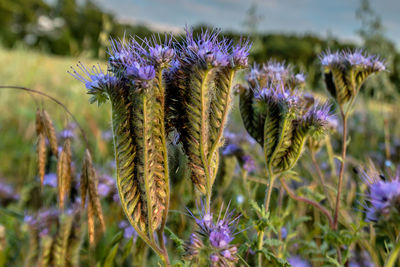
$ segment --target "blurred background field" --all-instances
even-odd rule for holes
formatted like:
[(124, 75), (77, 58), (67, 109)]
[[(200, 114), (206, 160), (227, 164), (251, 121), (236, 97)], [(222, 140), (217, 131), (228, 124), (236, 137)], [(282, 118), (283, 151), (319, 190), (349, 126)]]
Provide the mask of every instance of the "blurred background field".
[[(56, 1), (28, 0), (1, 0), (0, 8), (0, 85), (17, 85), (42, 91), (62, 101), (75, 116), (86, 132), (94, 151), (95, 163), (101, 174), (114, 176), (113, 162), (113, 148), (110, 123), (111, 113), (109, 103), (99, 107), (89, 104), (84, 86), (66, 72), (80, 60), (88, 65), (99, 63), (105, 69), (109, 36), (121, 39), (125, 35), (136, 34), (143, 38), (160, 31), (140, 23), (130, 24), (91, 1), (60, 0)], [(398, 103), (400, 95), (400, 63), (399, 44), (387, 37), (384, 28), (384, 18), (374, 12), (368, 1), (360, 1), (357, 10), (353, 11), (359, 22), (356, 41), (332, 37), (326, 38), (312, 33), (271, 33), (259, 31), (259, 26), (263, 22), (257, 10), (257, 2), (249, 3), (248, 10), (243, 10), (245, 32), (221, 29), (224, 35), (236, 39), (248, 34), (253, 43), (250, 58), (251, 62), (263, 63), (270, 59), (283, 60), (307, 74), (307, 90), (326, 97), (321, 68), (318, 57), (325, 49), (362, 48), (385, 58), (388, 66), (388, 71), (373, 77), (367, 81), (357, 102), (354, 118), (350, 123), (349, 170), (348, 177), (358, 183), (357, 177), (351, 170), (370, 157), (379, 167), (400, 162), (400, 107)], [(44, 107), (51, 115), (59, 134), (68, 129), (75, 135), (73, 146), (76, 162), (80, 162), (83, 151), (82, 141), (74, 124), (61, 108), (45, 98), (12, 89), (0, 89), (0, 182), (12, 185), (17, 195), (23, 195), (28, 184), (37, 184), (36, 154), (35, 111), (37, 107)], [(107, 234), (109, 238), (117, 232), (119, 220), (123, 218), (121, 210), (113, 209), (112, 201), (104, 201), (107, 222), (113, 229)], [(246, 136), (235, 101), (228, 130), (240, 136)], [(216, 199), (232, 199), (239, 189), (227, 182), (218, 186), (224, 189), (216, 193)], [(300, 160), (298, 168), (302, 174), (313, 175), (313, 170), (308, 154)], [(172, 208), (182, 211), (191, 197), (184, 194), (183, 201), (172, 199)], [(262, 166), (261, 152), (247, 141), (245, 145)], [(324, 151), (318, 155), (324, 169), (328, 169), (328, 154)], [(0, 213), (0, 223), (14, 229), (19, 228)], [(26, 212), (24, 204), (18, 203), (11, 209), (22, 216)], [(333, 150), (339, 151), (340, 139), (338, 134), (333, 134), (332, 139)], [(18, 262), (18, 257), (26, 247), (9, 254), (10, 262)], [(10, 247), (16, 247), (16, 239), (28, 238), (16, 230), (15, 239)], [(212, 28), (219, 25), (193, 25), (197, 32), (206, 27)], [(171, 217), (171, 221), (184, 220), (178, 212)], [(241, 82), (245, 71), (240, 74), (237, 82)], [(103, 251), (110, 244), (105, 242)], [(180, 235), (187, 237), (187, 232)], [(54, 172), (54, 167), (48, 172)]]

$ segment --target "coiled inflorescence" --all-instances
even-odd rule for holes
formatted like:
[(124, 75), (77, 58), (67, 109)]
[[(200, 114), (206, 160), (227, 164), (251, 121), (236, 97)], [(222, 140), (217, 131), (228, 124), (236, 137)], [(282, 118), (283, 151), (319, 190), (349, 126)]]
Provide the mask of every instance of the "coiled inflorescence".
[(74, 68), (71, 74), (86, 85), (87, 91), (92, 96), (90, 101), (101, 103), (110, 100), (112, 107), (113, 134), (117, 167), (117, 180), (121, 203), (130, 222), (142, 238), (149, 243), (154, 243), (153, 231), (163, 228), (167, 215), (169, 194), (168, 175), (167, 134), (174, 129), (178, 130), (190, 161), (193, 182), (202, 193), (211, 192), (211, 187), (217, 171), (218, 161), (218, 149), (222, 143), (222, 136), (230, 105), (232, 84), (236, 70), (247, 65), (249, 45), (246, 41), (235, 45), (225, 39), (219, 40), (219, 32), (205, 32), (196, 38), (188, 29), (183, 43), (179, 43), (167, 35), (164, 42), (155, 37), (150, 40), (139, 40), (133, 37), (128, 41), (112, 41), (108, 63), (108, 72), (103, 72), (99, 67), (87, 68), (79, 64), (80, 75)]
[[(283, 68), (277, 68), (282, 75), (277, 75), (275, 71), (271, 74), (267, 70), (267, 65), (262, 68), (265, 72), (261, 75), (256, 76), (255, 73), (259, 73), (259, 68), (253, 69), (247, 77), (248, 86), (240, 88), (239, 92), (240, 96), (240, 109), (243, 122), (249, 134), (263, 147), (265, 159), (269, 169), (275, 173), (286, 171), (292, 168), (297, 161), (299, 157), (307, 137), (311, 136), (315, 138), (320, 137), (325, 131), (329, 113), (330, 106), (326, 104), (320, 105), (317, 101), (310, 106), (305, 100), (303, 95), (297, 89), (302, 83), (297, 85), (298, 87), (291, 87), (289, 81), (295, 81), (296, 76)], [(272, 79), (264, 77), (277, 77)], [(276, 66), (283, 66), (276, 63)]]
[(139, 41), (133, 37), (128, 42), (120, 41), (112, 41), (112, 46), (110, 50), (109, 71), (105, 74), (98, 66), (88, 70), (81, 64), (77, 66), (86, 76), (80, 75), (74, 69), (72, 75), (83, 82), (92, 96), (91, 101), (101, 103), (109, 99), (112, 105), (112, 120), (117, 170), (117, 181), (121, 202), (129, 220), (139, 232), (146, 233), (148, 239), (153, 239), (153, 231), (159, 228), (161, 224), (165, 220), (168, 200), (168, 162), (165, 126), (164, 125), (165, 87), (163, 79), (163, 73), (175, 56), (171, 37), (165, 36), (165, 42), (157, 41), (156, 39)]
[(328, 51), (321, 56), (321, 62), (323, 66), (325, 74), (325, 82), (328, 90), (332, 96), (336, 99), (339, 104), (344, 104), (355, 98), (359, 91), (361, 86), (367, 77), (374, 73), (386, 70), (385, 63), (376, 56), (368, 55), (361, 50), (356, 50), (354, 51), (349, 51), (333, 52)]
[(218, 160), (218, 149), (222, 143), (223, 132), (231, 102), (231, 91), (234, 80), (235, 72), (240, 68), (247, 66), (247, 60), (249, 48), (249, 44), (245, 42), (234, 45), (226, 39), (219, 39), (219, 32), (204, 32), (198, 37), (194, 37), (191, 31), (187, 30), (186, 37), (182, 44), (176, 47), (179, 55), (173, 63), (172, 67), (166, 75), (167, 87), (167, 102), (168, 122), (179, 132), (185, 151), (189, 158), (192, 173), (191, 178), (197, 189), (204, 194), (210, 191), (217, 172)]

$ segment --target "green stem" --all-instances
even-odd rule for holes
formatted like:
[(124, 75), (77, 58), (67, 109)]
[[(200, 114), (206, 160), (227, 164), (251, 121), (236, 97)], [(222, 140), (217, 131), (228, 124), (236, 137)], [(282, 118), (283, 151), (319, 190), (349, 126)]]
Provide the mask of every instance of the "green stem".
[[(268, 174), (270, 182), (266, 193), (265, 200), (264, 209), (265, 207), (265, 213), (267, 214), (269, 210), (271, 196), (273, 187), (276, 177), (273, 173), (271, 168), (269, 166), (268, 168)], [(258, 234), (258, 246), (257, 244), (258, 252), (258, 266), (261, 267), (263, 266), (262, 261), (262, 253), (261, 251), (263, 247), (263, 241), (265, 233), (264, 229), (262, 229)]]
[(400, 239), (399, 237), (396, 245), (387, 259), (387, 260), (384, 266), (387, 267), (391, 267), (396, 266), (396, 260), (397, 262), (400, 258)]
[(262, 261), (262, 255), (263, 257), (262, 252), (263, 244), (264, 234), (264, 230), (263, 230), (258, 233), (258, 247), (257, 245), (258, 253), (258, 267), (262, 267), (263, 266)]
[(280, 181), (282, 185), (285, 189), (289, 196), (294, 200), (302, 202), (309, 204), (313, 206), (319, 210), (325, 215), (329, 222), (329, 224), (332, 228), (333, 222), (333, 221), (332, 217), (330, 213), (327, 209), (317, 202), (314, 201), (307, 198), (296, 195), (289, 187), (286, 183), (283, 177), (282, 179), (281, 177)]
[(332, 228), (337, 231), (340, 205), (340, 201), (342, 190), (342, 186), (344, 174), (347, 146), (347, 113), (344, 113), (342, 107), (340, 107), (342, 120), (343, 120), (343, 126), (342, 147), (341, 163), (340, 167), (338, 185), (337, 192), (336, 203), (334, 215), (334, 220)]

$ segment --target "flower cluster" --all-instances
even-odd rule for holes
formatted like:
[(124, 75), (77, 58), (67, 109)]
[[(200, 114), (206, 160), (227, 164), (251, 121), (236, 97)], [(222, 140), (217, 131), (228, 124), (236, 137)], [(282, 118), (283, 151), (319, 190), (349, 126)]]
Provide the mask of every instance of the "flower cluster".
[(394, 218), (398, 218), (400, 215), (400, 175), (398, 174), (390, 179), (386, 180), (382, 180), (382, 176), (381, 176), (375, 171), (370, 171), (366, 172), (362, 172), (362, 176), (364, 180), (368, 187), (366, 214), (367, 220), (371, 222), (388, 221)]
[(234, 217), (232, 211), (228, 213), (229, 205), (221, 219), (222, 207), (220, 213), (216, 222), (214, 224), (213, 213), (206, 213), (203, 208), (200, 218), (198, 218), (191, 214), (199, 228), (197, 232), (191, 234), (190, 239), (185, 245), (186, 257), (189, 260), (193, 262), (198, 262), (202, 256), (206, 255), (211, 266), (234, 266), (238, 259), (236, 255), (237, 251), (237, 247), (230, 243), (234, 240), (236, 226), (239, 216)]
[(233, 143), (228, 143), (224, 148), (222, 151), (222, 155), (225, 156), (232, 156), (236, 157), (236, 158), (239, 163), (240, 167), (250, 173), (255, 171), (256, 167), (255, 161), (251, 155), (245, 153), (245, 151), (239, 146)]
[(353, 51), (346, 51), (336, 52), (326, 51), (321, 57), (321, 63), (324, 68), (325, 74), (325, 80), (327, 88), (333, 97), (337, 100), (339, 104), (344, 104), (355, 98), (366, 78), (370, 75), (377, 72), (384, 71), (386, 68), (385, 63), (377, 56), (367, 54), (361, 50), (357, 50)]
[(321, 104), (313, 99), (312, 103), (305, 101), (302, 93), (294, 88), (287, 87), (283, 81), (279, 84), (263, 88), (257, 87), (252, 87), (251, 81), (246, 89), (244, 86), (240, 92), (240, 109), (243, 122), (248, 132), (263, 148), (266, 162), (273, 172), (282, 172), (291, 169), (298, 159), (307, 138), (310, 137), (317, 139), (323, 135), (326, 131), (330, 115), (329, 116), (330, 107), (327, 103)]
[(283, 63), (271, 60), (265, 64), (261, 65), (254, 64), (250, 72), (245, 77), (247, 82), (254, 88), (262, 88), (281, 85), (282, 86), (301, 89), (305, 86), (305, 75), (302, 73), (295, 73), (291, 65), (287, 65)]

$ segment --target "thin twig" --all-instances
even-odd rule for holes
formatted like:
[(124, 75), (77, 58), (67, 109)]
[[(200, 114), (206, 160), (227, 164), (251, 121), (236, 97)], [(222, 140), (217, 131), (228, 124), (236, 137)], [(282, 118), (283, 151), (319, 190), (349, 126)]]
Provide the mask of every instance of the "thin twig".
[(327, 209), (317, 202), (307, 198), (296, 195), (289, 187), (286, 183), (284, 179), (281, 176), (280, 181), (282, 185), (285, 189), (289, 196), (293, 199), (297, 201), (300, 201), (309, 204), (313, 206), (319, 210), (326, 216), (331, 227), (333, 225), (333, 221), (332, 217), (330, 213)]
[(66, 112), (72, 119), (77, 125), (81, 133), (82, 137), (83, 138), (87, 148), (90, 150), (90, 146), (87, 138), (85, 132), (75, 117), (64, 104), (54, 97), (51, 96), (41, 91), (24, 87), (18, 86), (11, 86), (5, 85), (7, 86), (0, 86), (0, 89), (15, 89), (37, 94), (45, 97), (51, 100), (63, 108)]

